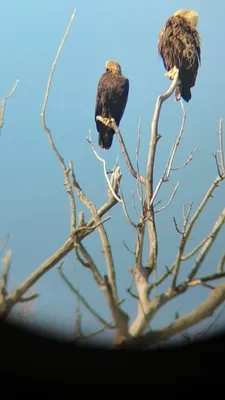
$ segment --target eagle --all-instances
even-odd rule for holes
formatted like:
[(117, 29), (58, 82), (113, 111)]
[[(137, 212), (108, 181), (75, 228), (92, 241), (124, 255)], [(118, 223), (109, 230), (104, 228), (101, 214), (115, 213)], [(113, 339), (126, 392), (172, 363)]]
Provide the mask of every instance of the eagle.
[(178, 101), (182, 97), (187, 102), (189, 102), (191, 98), (191, 88), (195, 86), (199, 66), (201, 62), (201, 49), (200, 36), (197, 27), (199, 15), (195, 11), (188, 9), (183, 9), (175, 12), (166, 22), (159, 35), (158, 48), (159, 53), (163, 61), (165, 68), (168, 72), (164, 75), (173, 80), (177, 71), (179, 71), (179, 79), (175, 94), (175, 100)]
[[(115, 132), (110, 126), (110, 122), (114, 119), (118, 127), (122, 118), (127, 102), (129, 91), (129, 80), (122, 75), (121, 67), (119, 63), (115, 61), (110, 60), (105, 62), (105, 68), (106, 72), (101, 76), (98, 83), (96, 99), (95, 111), (95, 121), (97, 130), (99, 134), (98, 139), (98, 143), (101, 148), (108, 150), (112, 145), (113, 140), (113, 136)], [(105, 124), (100, 121), (96, 119), (97, 116), (103, 117)]]

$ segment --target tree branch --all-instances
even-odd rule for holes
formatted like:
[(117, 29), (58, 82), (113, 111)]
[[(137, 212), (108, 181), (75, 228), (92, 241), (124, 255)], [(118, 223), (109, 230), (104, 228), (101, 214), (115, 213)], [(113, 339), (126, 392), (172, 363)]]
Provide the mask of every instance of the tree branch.
[(186, 228), (185, 232), (182, 233), (182, 237), (178, 252), (175, 263), (176, 264), (174, 278), (172, 283), (173, 287), (175, 287), (180, 265), (183, 255), (184, 250), (189, 238), (189, 237), (196, 222), (200, 216), (208, 201), (212, 196), (212, 194), (217, 187), (218, 187), (220, 182), (225, 179), (225, 173), (220, 176), (218, 175), (206, 193), (197, 209)]
[[(136, 155), (136, 164), (137, 172), (138, 176), (140, 176), (139, 163), (139, 151), (140, 147), (141, 129), (141, 119), (139, 120), (138, 129), (138, 136), (137, 140)], [(140, 183), (140, 181), (138, 178), (136, 181), (136, 189), (138, 197), (141, 202), (143, 208), (143, 187)], [(145, 185), (144, 179), (143, 177), (143, 181)]]
[[(133, 166), (129, 157), (129, 155), (126, 149), (126, 147), (119, 129), (114, 119), (112, 117), (110, 123), (107, 124), (107, 127), (108, 126), (113, 129), (117, 136), (121, 149), (123, 155), (128, 168), (130, 172), (135, 179), (137, 179), (144, 184), (145, 184), (145, 179), (141, 176), (135, 171)], [(100, 116), (96, 116), (96, 120), (98, 120), (105, 125), (106, 125), (106, 124), (104, 120), (105, 119)]]
[(26, 303), (34, 300), (38, 298), (40, 296), (36, 293), (34, 293), (30, 295), (25, 297), (21, 297), (19, 302), (22, 303)]
[(188, 286), (194, 286), (207, 282), (214, 280), (220, 279), (225, 277), (225, 272), (219, 272), (209, 275), (197, 278), (188, 282)]
[(60, 163), (61, 167), (63, 171), (65, 184), (70, 201), (71, 213), (71, 232), (75, 228), (76, 224), (76, 211), (75, 200), (71, 184), (69, 177), (69, 169), (68, 171), (63, 158), (59, 153), (53, 141), (50, 129), (47, 126), (45, 120), (45, 116), (47, 104), (50, 92), (52, 79), (53, 78), (54, 70), (68, 34), (77, 10), (74, 10), (71, 17), (69, 24), (64, 35), (51, 68), (48, 80), (41, 113), (41, 120), (43, 128), (46, 131), (50, 145)]
[(110, 328), (108, 329), (113, 329), (113, 325), (109, 323), (100, 316), (91, 306), (79, 292), (71, 283), (65, 275), (62, 269), (62, 263), (57, 269), (60, 276), (68, 287), (79, 299), (88, 311), (105, 327)]
[(191, 202), (186, 215), (185, 214), (184, 209), (183, 212), (183, 230), (184, 231), (180, 232), (177, 227), (175, 218), (174, 217), (174, 221), (176, 228), (181, 235), (181, 239), (177, 255), (175, 262), (174, 271), (174, 276), (172, 282), (172, 288), (175, 289), (177, 282), (179, 272), (183, 254), (185, 246), (187, 242), (187, 235), (188, 225), (189, 219), (193, 204), (193, 202)]
[(7, 286), (9, 271), (11, 263), (12, 257), (12, 251), (10, 250), (9, 249), (6, 253), (6, 254), (2, 261), (3, 267), (2, 278), (1, 276), (0, 283), (0, 315), (2, 311), (1, 309), (5, 303), (6, 298), (7, 294)]
[(185, 124), (186, 118), (186, 114), (184, 110), (180, 131), (177, 137), (176, 138), (171, 150), (169, 158), (166, 165), (165, 169), (161, 178), (160, 179), (152, 196), (150, 204), (154, 204), (153, 203), (161, 187), (162, 183), (169, 181), (170, 174), (172, 169), (172, 164), (181, 139), (184, 131)]
[[(152, 301), (144, 302), (142, 297), (142, 307), (139, 308), (137, 316), (134, 321), (130, 327), (129, 332), (132, 337), (137, 337), (143, 334), (143, 333), (149, 324), (152, 319), (162, 306), (169, 301), (185, 292), (187, 289), (187, 284), (181, 285), (175, 290), (171, 288), (167, 290), (162, 294), (160, 296), (156, 296)], [(142, 296), (145, 290), (148, 294), (149, 289), (149, 285), (143, 285), (143, 289), (140, 293)], [(145, 283), (143, 279), (142, 277), (143, 283)]]
[(155, 214), (164, 210), (169, 206), (173, 199), (177, 191), (179, 185), (179, 181), (178, 181), (173, 191), (171, 196), (166, 204), (167, 205), (165, 205), (154, 211), (155, 213)]
[(78, 249), (82, 255), (88, 268), (92, 271), (93, 276), (98, 285), (100, 289), (103, 289), (104, 281), (96, 265), (86, 249), (83, 245), (83, 244), (79, 242), (80, 243), (75, 242), (74, 246), (78, 248)]
[(189, 275), (188, 276), (188, 281), (191, 281), (198, 271), (207, 254), (215, 240), (219, 233), (222, 227), (222, 226), (225, 222), (225, 208), (224, 208), (221, 214), (214, 225), (214, 226), (210, 235), (208, 235), (208, 238), (203, 246), (199, 255), (196, 260), (194, 265)]
[(224, 156), (223, 141), (223, 121), (224, 120), (220, 119), (219, 124), (219, 129), (218, 133), (219, 139), (219, 146), (220, 160), (220, 164), (222, 168), (223, 173), (225, 173), (225, 160)]
[[(113, 291), (115, 298), (117, 298), (116, 279), (115, 275), (115, 271), (111, 249), (107, 235), (105, 230), (102, 224), (101, 224), (97, 228), (100, 236), (103, 248), (103, 252), (105, 257), (108, 269), (108, 275), (110, 283), (112, 286)], [(72, 163), (71, 164), (72, 184), (79, 197), (81, 200), (91, 212), (95, 221), (96, 225), (100, 223), (100, 218), (96, 208), (95, 208), (94, 204), (89, 201), (80, 187), (77, 181), (76, 180), (73, 168)]]
[(205, 319), (212, 316), (215, 310), (224, 302), (225, 298), (225, 282), (223, 282), (214, 289), (203, 303), (194, 310), (184, 316), (179, 318), (175, 321), (169, 325), (157, 331), (151, 331), (142, 336), (133, 339), (131, 345), (132, 347), (145, 348), (165, 341), (176, 334), (181, 332), (195, 325)]
[(128, 326), (129, 318), (127, 314), (120, 308), (118, 303), (115, 298), (113, 291), (112, 285), (109, 281), (107, 276), (104, 277), (105, 281), (105, 285), (103, 289), (104, 289), (106, 297), (115, 325), (115, 331), (114, 346), (118, 346), (120, 344), (125, 340), (129, 338)]
[(175, 171), (180, 169), (184, 167), (188, 164), (193, 160), (194, 155), (196, 152), (198, 148), (197, 145), (192, 153), (191, 151), (191, 153), (189, 157), (186, 162), (185, 162), (181, 165), (177, 167), (171, 168), (171, 170)]
[(164, 101), (165, 101), (171, 96), (175, 89), (177, 85), (178, 81), (178, 72), (174, 78), (170, 87), (167, 92), (159, 96), (157, 100), (151, 126), (151, 134), (149, 146), (148, 158), (146, 172), (146, 201), (148, 213), (148, 220), (149, 242), (149, 258), (145, 266), (152, 268), (152, 270), (156, 270), (158, 247), (157, 234), (156, 229), (154, 212), (152, 199), (153, 195), (153, 184), (154, 168), (156, 149), (157, 143), (160, 137), (158, 134), (158, 126), (161, 108)]
[(181, 257), (181, 261), (185, 261), (189, 259), (199, 251), (203, 245), (207, 242), (208, 238), (207, 236), (206, 238), (205, 238), (190, 252), (185, 256), (183, 256)]
[(6, 104), (6, 101), (12, 96), (16, 89), (19, 82), (19, 80), (16, 80), (15, 85), (14, 83), (13, 87), (7, 96), (5, 96), (2, 100), (0, 114), (0, 130), (1, 130), (4, 124), (4, 116)]
[(122, 201), (118, 195), (115, 192), (108, 177), (107, 173), (106, 162), (103, 158), (99, 156), (93, 145), (91, 137), (87, 138), (87, 140), (90, 145), (93, 152), (97, 159), (102, 162), (103, 166), (104, 174), (106, 180), (109, 188), (110, 189), (112, 194), (116, 199), (118, 202), (122, 203)]
[(166, 267), (166, 271), (158, 281), (156, 281), (153, 285), (152, 283), (149, 287), (149, 294), (150, 292), (153, 288), (154, 288), (158, 286), (166, 280), (168, 276), (172, 275), (175, 267), (175, 264), (173, 264), (171, 268)]
[(88, 140), (88, 142), (90, 145), (94, 154), (95, 154), (96, 158), (103, 163), (104, 175), (107, 182), (109, 188), (112, 194), (118, 202), (122, 204), (123, 209), (125, 216), (131, 225), (135, 228), (137, 228), (137, 226), (131, 219), (128, 214), (125, 202), (121, 192), (121, 198), (116, 194), (110, 182), (107, 174), (106, 163), (105, 159), (101, 158), (98, 154), (96, 150), (95, 150), (92, 142), (91, 137), (86, 139)]
[(2, 253), (2, 251), (3, 251), (5, 247), (8, 242), (9, 238), (9, 235), (5, 235), (2, 245), (0, 247), (0, 253)]

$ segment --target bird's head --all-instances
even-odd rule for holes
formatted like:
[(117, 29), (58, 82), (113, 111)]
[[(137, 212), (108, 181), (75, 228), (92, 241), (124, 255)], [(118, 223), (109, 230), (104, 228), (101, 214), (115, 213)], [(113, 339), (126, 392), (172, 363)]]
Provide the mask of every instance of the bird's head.
[(196, 28), (198, 23), (199, 16), (198, 13), (190, 9), (183, 9), (176, 11), (173, 16), (178, 16), (184, 19), (189, 22), (192, 27)]
[(105, 66), (106, 71), (109, 71), (115, 74), (119, 74), (123, 73), (121, 71), (121, 67), (119, 63), (111, 60), (107, 60), (109, 61), (106, 61)]

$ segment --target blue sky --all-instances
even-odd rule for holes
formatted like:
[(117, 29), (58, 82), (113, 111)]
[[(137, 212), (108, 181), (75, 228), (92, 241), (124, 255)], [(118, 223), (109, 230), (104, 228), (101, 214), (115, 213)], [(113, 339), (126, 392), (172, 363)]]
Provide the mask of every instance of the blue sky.
[[(198, 150), (193, 161), (185, 168), (172, 174), (171, 181), (164, 186), (159, 198), (166, 202), (176, 182), (180, 181), (179, 191), (169, 209), (157, 217), (159, 241), (159, 275), (165, 264), (170, 265), (175, 257), (179, 236), (173, 227), (172, 216), (181, 221), (183, 203), (193, 200), (195, 207), (217, 174), (212, 153), (218, 148), (217, 135), (219, 118), (225, 118), (224, 100), (225, 78), (225, 52), (220, 43), (225, 35), (224, 15), (225, 7), (223, 0), (211, 1), (140, 1), (116, 0), (112, 2), (79, 0), (15, 1), (2, 3), (0, 33), (1, 37), (0, 98), (8, 93), (16, 79), (20, 80), (14, 96), (6, 103), (5, 124), (1, 133), (0, 160), (0, 180), (2, 187), (0, 210), (0, 235), (10, 234), (9, 246), (13, 252), (13, 261), (10, 276), (10, 287), (14, 288), (20, 283), (64, 242), (68, 236), (70, 223), (68, 199), (64, 189), (62, 172), (58, 162), (53, 154), (41, 125), (40, 114), (50, 68), (74, 8), (77, 14), (55, 70), (46, 116), (46, 121), (51, 130), (56, 144), (65, 161), (73, 160), (76, 176), (88, 196), (99, 207), (106, 199), (106, 185), (101, 164), (94, 156), (86, 140), (90, 128), (92, 132), (93, 143), (97, 146), (97, 136), (94, 120), (96, 88), (106, 60), (114, 59), (120, 62), (123, 72), (130, 80), (130, 90), (128, 103), (121, 125), (121, 131), (131, 157), (135, 161), (138, 122), (142, 117), (141, 134), (140, 167), (144, 175), (149, 138), (149, 128), (157, 96), (168, 88), (169, 81), (164, 77), (165, 70), (157, 51), (158, 34), (167, 18), (180, 8), (194, 8), (199, 14), (199, 28), (202, 44), (202, 62), (191, 102), (186, 107), (188, 115), (184, 134), (175, 162), (176, 166), (183, 163), (197, 144)], [(31, 310), (31, 320), (46, 329), (55, 329), (67, 336), (73, 332), (75, 317), (75, 297), (69, 291), (58, 275), (54, 268), (33, 288), (41, 295)], [(114, 218), (106, 225), (115, 260), (120, 296), (126, 299), (124, 307), (133, 318), (136, 311), (135, 301), (127, 296), (126, 289), (130, 281), (129, 269), (134, 261), (123, 245), (122, 239), (132, 248), (135, 242), (135, 232), (126, 221), (118, 204), (109, 214)], [(159, 126), (162, 137), (158, 145), (156, 165), (155, 182), (161, 177), (174, 137), (179, 131), (181, 120), (181, 107), (171, 99), (163, 107)], [(158, 328), (172, 321), (176, 310), (183, 314), (190, 311), (206, 298), (208, 289), (197, 288), (165, 307), (154, 321), (153, 327)], [(191, 247), (209, 232), (224, 206), (225, 185), (221, 185), (202, 216), (191, 237)], [(103, 295), (96, 287), (89, 272), (78, 265), (79, 284), (81, 292), (105, 318), (110, 318)], [(128, 174), (116, 139), (108, 153), (98, 149), (100, 155), (105, 157), (109, 169), (113, 166), (118, 155), (123, 174), (122, 187), (131, 215), (135, 218), (131, 203), (131, 191), (135, 189), (135, 182)], [(203, 273), (214, 272), (216, 263), (224, 250), (224, 229), (202, 268)], [(97, 233), (84, 241), (102, 272), (106, 269)], [(72, 254), (65, 259), (64, 272), (74, 282), (74, 259)], [(96, 321), (84, 309), (83, 326), (89, 331), (98, 327)], [(86, 219), (89, 214), (85, 209)]]

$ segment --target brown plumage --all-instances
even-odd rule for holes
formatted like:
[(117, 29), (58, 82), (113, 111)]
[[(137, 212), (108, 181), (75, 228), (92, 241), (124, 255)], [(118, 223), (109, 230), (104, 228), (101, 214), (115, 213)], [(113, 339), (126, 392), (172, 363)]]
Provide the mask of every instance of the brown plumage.
[(104, 125), (101, 121), (96, 120), (96, 116), (101, 116), (102, 118), (106, 118), (110, 122), (110, 118), (114, 118), (116, 123), (118, 127), (122, 118), (127, 102), (129, 91), (129, 80), (122, 75), (121, 67), (118, 62), (112, 61), (107, 61), (105, 65), (106, 72), (101, 76), (98, 84), (97, 91), (95, 111), (95, 117), (96, 127), (99, 134), (98, 143), (100, 147), (104, 149), (108, 149), (111, 147), (113, 140), (114, 130), (108, 126)]
[(201, 59), (200, 38), (198, 31), (197, 32), (198, 14), (194, 11), (185, 9), (177, 11), (171, 18), (170, 16), (160, 33), (158, 45), (158, 49), (163, 61), (165, 68), (168, 72), (166, 75), (171, 79), (173, 79), (177, 68), (179, 71), (179, 84), (176, 89), (175, 99), (179, 100), (181, 96), (187, 103), (191, 98), (191, 89), (195, 84)]

